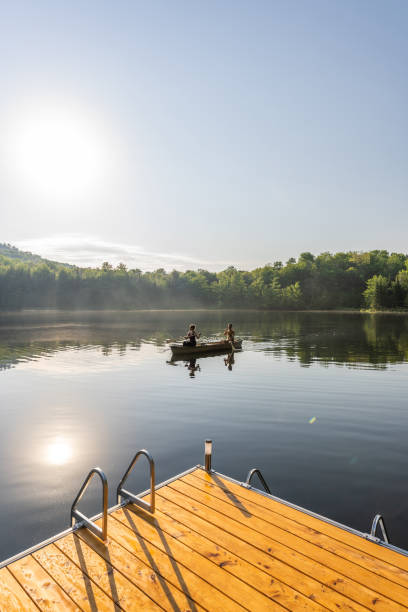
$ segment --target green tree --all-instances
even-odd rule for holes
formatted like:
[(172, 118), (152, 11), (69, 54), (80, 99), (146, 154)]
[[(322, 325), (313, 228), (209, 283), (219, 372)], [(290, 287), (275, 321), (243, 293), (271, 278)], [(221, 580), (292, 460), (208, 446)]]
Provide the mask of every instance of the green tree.
[(367, 280), (367, 287), (363, 294), (366, 305), (369, 309), (382, 309), (389, 305), (389, 287), (390, 289), (389, 281), (383, 275), (376, 275)]

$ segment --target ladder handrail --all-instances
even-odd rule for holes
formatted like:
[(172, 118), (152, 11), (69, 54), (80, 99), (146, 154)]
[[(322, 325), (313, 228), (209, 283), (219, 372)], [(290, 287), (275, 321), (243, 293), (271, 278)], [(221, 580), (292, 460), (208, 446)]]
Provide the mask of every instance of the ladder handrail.
[[(126, 498), (128, 502), (130, 501), (143, 508), (151, 513), (155, 513), (155, 464), (153, 459), (149, 452), (145, 449), (140, 449), (133, 458), (121, 480), (117, 488), (117, 503), (120, 503), (120, 498)], [(123, 488), (123, 486), (127, 479), (136, 462), (141, 455), (145, 455), (148, 460), (150, 468), (150, 483), (151, 499), (150, 504), (141, 498)]]
[[(108, 502), (108, 485), (107, 478), (103, 471), (98, 467), (94, 467), (89, 473), (83, 483), (71, 507), (71, 524), (75, 520), (85, 524), (87, 528), (104, 541), (107, 541), (107, 524)], [(84, 494), (91, 480), (96, 473), (102, 481), (102, 529), (81, 512), (77, 510), (77, 506)]]
[(384, 542), (388, 544), (389, 543), (389, 539), (385, 524), (385, 522), (381, 514), (377, 514), (374, 518), (372, 524), (370, 535), (372, 538), (376, 538), (376, 533), (378, 525), (380, 526), (382, 533)]
[(258, 468), (252, 468), (248, 473), (246, 480), (244, 484), (247, 486), (250, 486), (250, 482), (253, 476), (256, 474), (258, 475), (259, 479), (265, 490), (268, 494), (272, 494), (261, 472)]

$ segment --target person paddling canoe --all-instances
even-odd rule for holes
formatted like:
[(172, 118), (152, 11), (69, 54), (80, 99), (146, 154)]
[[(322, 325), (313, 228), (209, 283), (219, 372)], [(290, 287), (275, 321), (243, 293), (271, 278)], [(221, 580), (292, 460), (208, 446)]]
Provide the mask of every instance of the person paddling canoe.
[(183, 346), (196, 346), (196, 340), (200, 338), (200, 333), (196, 331), (196, 327), (194, 323), (189, 326), (189, 330), (186, 336), (185, 335), (186, 340), (183, 342)]

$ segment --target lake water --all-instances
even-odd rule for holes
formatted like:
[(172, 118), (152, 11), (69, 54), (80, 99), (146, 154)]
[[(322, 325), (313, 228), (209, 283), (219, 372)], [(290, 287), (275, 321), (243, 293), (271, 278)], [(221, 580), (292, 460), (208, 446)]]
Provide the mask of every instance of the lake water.
[[(259, 467), (274, 494), (361, 530), (368, 531), (375, 512), (384, 514), (392, 543), (408, 549), (408, 386), (408, 317), (395, 315), (340, 314), (336, 313), (180, 312), (152, 312), (122, 313), (56, 313), (52, 312), (0, 315), (0, 560), (69, 527), (69, 509), (88, 470), (98, 464), (107, 474), (110, 485), (110, 505), (114, 504), (114, 490), (136, 449), (148, 448), (156, 460), (157, 483), (203, 461), (203, 440), (208, 437), (214, 440), (213, 468), (243, 481), (250, 467)], [(244, 338), (243, 351), (235, 354), (233, 362), (223, 355), (200, 358), (196, 363), (171, 361), (165, 339), (181, 335), (192, 320), (207, 337), (214, 337), (232, 319), (238, 336)], [(96, 481), (81, 505), (84, 512), (99, 512), (100, 490)], [(140, 462), (129, 484), (136, 492), (148, 487), (146, 463)]]

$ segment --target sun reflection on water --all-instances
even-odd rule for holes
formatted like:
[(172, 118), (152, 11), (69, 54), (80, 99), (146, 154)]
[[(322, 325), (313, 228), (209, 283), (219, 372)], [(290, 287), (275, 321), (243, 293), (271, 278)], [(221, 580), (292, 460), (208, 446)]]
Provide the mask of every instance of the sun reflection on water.
[(71, 445), (66, 439), (62, 438), (56, 438), (52, 443), (47, 446), (45, 455), (45, 459), (48, 464), (55, 465), (63, 465), (67, 463), (71, 458), (73, 454), (73, 450)]

